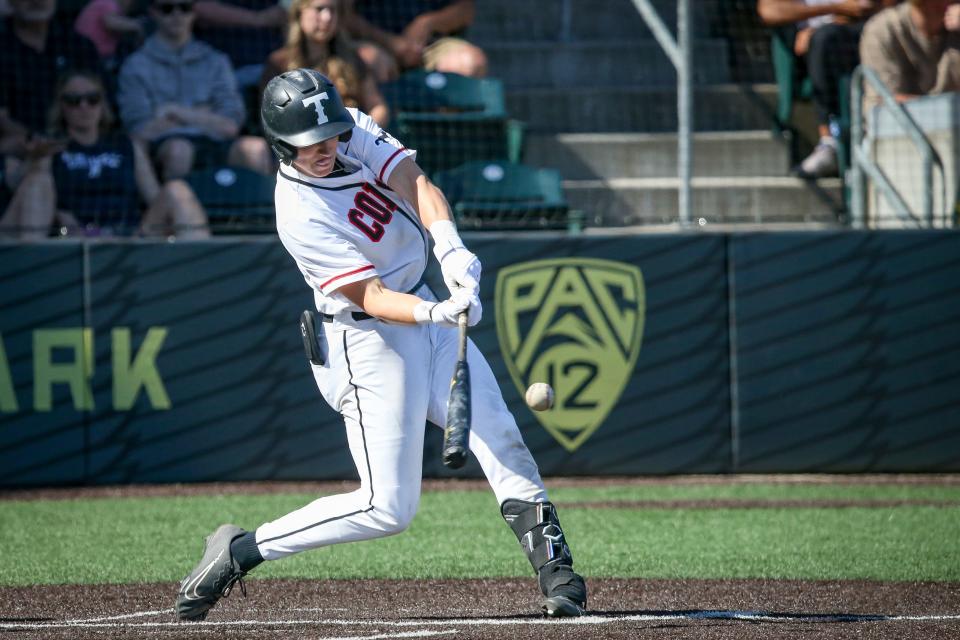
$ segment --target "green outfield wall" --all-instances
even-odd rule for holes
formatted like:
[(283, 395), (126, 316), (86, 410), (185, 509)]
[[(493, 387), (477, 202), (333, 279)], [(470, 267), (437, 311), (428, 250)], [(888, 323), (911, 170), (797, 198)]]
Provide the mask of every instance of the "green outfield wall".
[[(572, 236), (549, 234), (480, 234), (467, 240), (483, 261), (483, 322), (471, 332), (498, 377), (505, 396), (544, 475), (588, 475), (756, 472), (959, 471), (960, 452), (960, 235), (946, 231), (845, 232)], [(0, 248), (0, 486), (275, 479), (335, 479), (355, 477), (340, 419), (320, 398), (303, 354), (297, 320), (313, 299), (294, 264), (274, 237), (190, 243), (51, 243)], [(555, 409), (535, 414), (522, 401), (522, 390), (532, 381), (549, 381), (558, 392)], [(425, 475), (481, 475), (474, 461), (455, 474), (439, 465), (440, 430), (428, 425)], [(444, 289), (437, 272), (427, 276), (438, 292)]]

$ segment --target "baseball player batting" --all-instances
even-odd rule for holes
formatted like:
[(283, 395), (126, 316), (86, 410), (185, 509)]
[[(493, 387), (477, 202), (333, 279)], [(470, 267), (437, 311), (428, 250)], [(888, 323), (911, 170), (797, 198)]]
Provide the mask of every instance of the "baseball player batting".
[[(255, 566), (313, 548), (398, 534), (410, 524), (418, 507), (421, 483), (424, 422), (445, 425), (450, 380), (457, 360), (459, 313), (465, 311), (470, 327), (481, 319), (478, 291), (482, 265), (459, 238), (446, 199), (415, 163), (415, 151), (406, 149), (359, 110), (345, 108), (335, 87), (325, 76), (311, 69), (297, 69), (272, 78), (265, 90), (260, 111), (266, 137), (280, 160), (275, 198), (278, 235), (314, 293), (320, 353), (311, 356), (311, 367), (322, 397), (343, 416), (350, 450), (361, 481), (357, 491), (322, 498), (249, 532), (226, 523), (207, 537), (203, 557), (181, 584), (175, 607), (180, 620), (199, 620)], [(467, 357), (471, 371), (472, 427), (468, 444), (491, 485), (505, 518), (539, 577), (545, 615), (555, 617), (583, 615), (586, 605), (586, 585), (573, 566), (554, 505), (550, 503), (536, 464), (504, 402), (493, 373), (475, 344), (468, 342)], [(429, 259), (431, 238), (450, 297), (439, 301), (422, 279)]]

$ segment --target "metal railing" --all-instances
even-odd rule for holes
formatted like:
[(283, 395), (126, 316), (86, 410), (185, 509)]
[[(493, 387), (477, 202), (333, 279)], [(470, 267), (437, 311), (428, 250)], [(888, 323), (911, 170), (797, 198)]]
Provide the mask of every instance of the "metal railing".
[(656, 40), (667, 55), (677, 72), (678, 153), (678, 166), (679, 188), (678, 199), (679, 221), (682, 226), (690, 226), (692, 218), (691, 180), (692, 176), (692, 133), (693, 107), (691, 11), (689, 0), (677, 0), (677, 37), (674, 38), (649, 0), (632, 0), (635, 6), (648, 25)]
[[(938, 166), (944, 193), (941, 201), (946, 208), (944, 167), (940, 158), (922, 130), (899, 102), (873, 69), (861, 65), (854, 70), (851, 83), (851, 221), (854, 228), (865, 228), (867, 224), (866, 197), (866, 178), (872, 180), (881, 194), (894, 210), (898, 218), (911, 221), (919, 225), (934, 226), (933, 165)], [(921, 155), (922, 209), (919, 216), (912, 211), (902, 195), (878, 165), (869, 156), (867, 146), (871, 140), (864, 136), (863, 97), (863, 83), (865, 79), (881, 98), (883, 107), (888, 109), (895, 121), (903, 130)]]

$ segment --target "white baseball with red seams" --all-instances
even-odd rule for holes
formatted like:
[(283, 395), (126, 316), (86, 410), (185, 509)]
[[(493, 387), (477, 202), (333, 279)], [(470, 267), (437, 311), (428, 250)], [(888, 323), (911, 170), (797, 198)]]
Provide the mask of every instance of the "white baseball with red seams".
[(525, 403), (532, 409), (538, 411), (543, 411), (551, 409), (554, 404), (555, 395), (553, 389), (549, 384), (541, 382), (535, 382), (529, 386), (525, 394)]
[[(429, 238), (413, 206), (385, 186), (392, 171), (405, 156), (416, 157), (359, 110), (348, 109), (356, 123), (349, 141), (338, 144), (337, 158), (345, 169), (322, 179), (305, 175), (292, 166), (280, 165), (276, 193), (278, 235), (313, 291), (317, 310), (334, 318), (321, 324), (328, 348), (325, 365), (312, 365), (317, 384), (326, 402), (343, 416), (350, 449), (362, 486), (351, 493), (323, 497), (256, 530), (257, 547), (264, 559), (271, 560), (311, 548), (400, 533), (411, 521), (419, 503), (425, 421), (444, 425), (449, 384), (456, 358), (457, 331), (431, 323), (412, 325), (391, 324), (374, 319), (354, 319), (352, 312), (363, 311), (337, 291), (341, 286), (378, 275), (388, 289), (411, 292), (427, 300), (437, 299), (421, 281), (430, 256)], [(471, 373), (472, 421), (471, 448), (500, 503), (511, 498), (535, 502), (548, 499), (539, 472), (501, 395), (497, 381), (481, 353), (471, 341), (467, 350)]]

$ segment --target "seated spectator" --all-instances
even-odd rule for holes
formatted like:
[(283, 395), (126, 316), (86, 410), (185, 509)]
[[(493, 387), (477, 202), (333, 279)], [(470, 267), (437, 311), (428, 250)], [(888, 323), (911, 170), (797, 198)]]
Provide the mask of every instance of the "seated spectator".
[(124, 41), (138, 47), (142, 42), (145, 34), (144, 21), (129, 14), (134, 10), (135, 0), (91, 0), (78, 15), (74, 25), (76, 32), (90, 39), (108, 68), (115, 69), (119, 61), (117, 57), (119, 44)]
[[(27, 133), (42, 133), (46, 128), (46, 114), (51, 105), (52, 91), (58, 76), (68, 68), (102, 69), (95, 47), (88, 39), (55, 22), (56, 0), (9, 0), (12, 12), (0, 34), (0, 108), (6, 109), (10, 121)], [(22, 136), (16, 152), (22, 151), (22, 145), (26, 138)]]
[(122, 121), (133, 136), (150, 143), (152, 156), (164, 181), (183, 177), (193, 170), (229, 164), (248, 168), (265, 175), (273, 174), (274, 167), (273, 156), (264, 138), (238, 135), (246, 113), (242, 97), (238, 90), (230, 63), (224, 54), (195, 39), (191, 33), (194, 17), (192, 0), (153, 0), (150, 13), (157, 26), (156, 32), (148, 38), (142, 47), (130, 55), (121, 66), (117, 100)]
[[(873, 69), (898, 100), (902, 102), (921, 96), (960, 91), (960, 5), (953, 0), (911, 0), (905, 3), (885, 10), (873, 17), (865, 26), (860, 44), (861, 64)], [(880, 99), (869, 83), (865, 83), (865, 103), (869, 107), (880, 103)]]
[(373, 77), (357, 54), (356, 49), (339, 27), (342, 0), (294, 0), (290, 9), (290, 23), (286, 46), (272, 53), (264, 67), (260, 85), (261, 92), (269, 80), (285, 71), (306, 67), (315, 69), (331, 79), (337, 88), (346, 106), (358, 108), (372, 117), (380, 127), (385, 127), (389, 119), (389, 111)]
[(204, 211), (188, 185), (180, 180), (159, 184), (141, 143), (132, 141), (126, 134), (110, 134), (112, 117), (102, 81), (98, 75), (83, 71), (67, 73), (58, 83), (50, 116), (51, 137), (42, 144), (32, 143), (17, 189), (0, 223), (0, 229), (26, 239), (46, 238), (55, 223), (65, 235), (128, 235), (135, 232), (145, 235), (175, 235), (190, 239), (209, 237), (209, 231)]
[(284, 31), (287, 26), (287, 0), (280, 2), (276, 0), (199, 0), (194, 8), (197, 18), (195, 36), (228, 56), (234, 69), (238, 84), (241, 88), (256, 87), (262, 73), (263, 62), (271, 52), (283, 45)]
[(357, 51), (380, 83), (396, 78), (400, 72), (417, 67), (475, 77), (484, 77), (487, 71), (487, 58), (482, 50), (458, 36), (473, 22), (475, 11), (474, 0), (405, 0), (401, 2), (383, 2), (379, 0), (348, 0), (344, 26), (355, 37), (363, 41)]
[(806, 72), (813, 84), (813, 101), (817, 109), (819, 141), (811, 154), (801, 162), (796, 171), (804, 177), (814, 178), (838, 175), (837, 147), (840, 86), (840, 78), (852, 72), (858, 63), (858, 43), (865, 19), (893, 0), (758, 0), (757, 9), (761, 19), (766, 25), (785, 28), (787, 32), (793, 34), (794, 53), (805, 62)]

